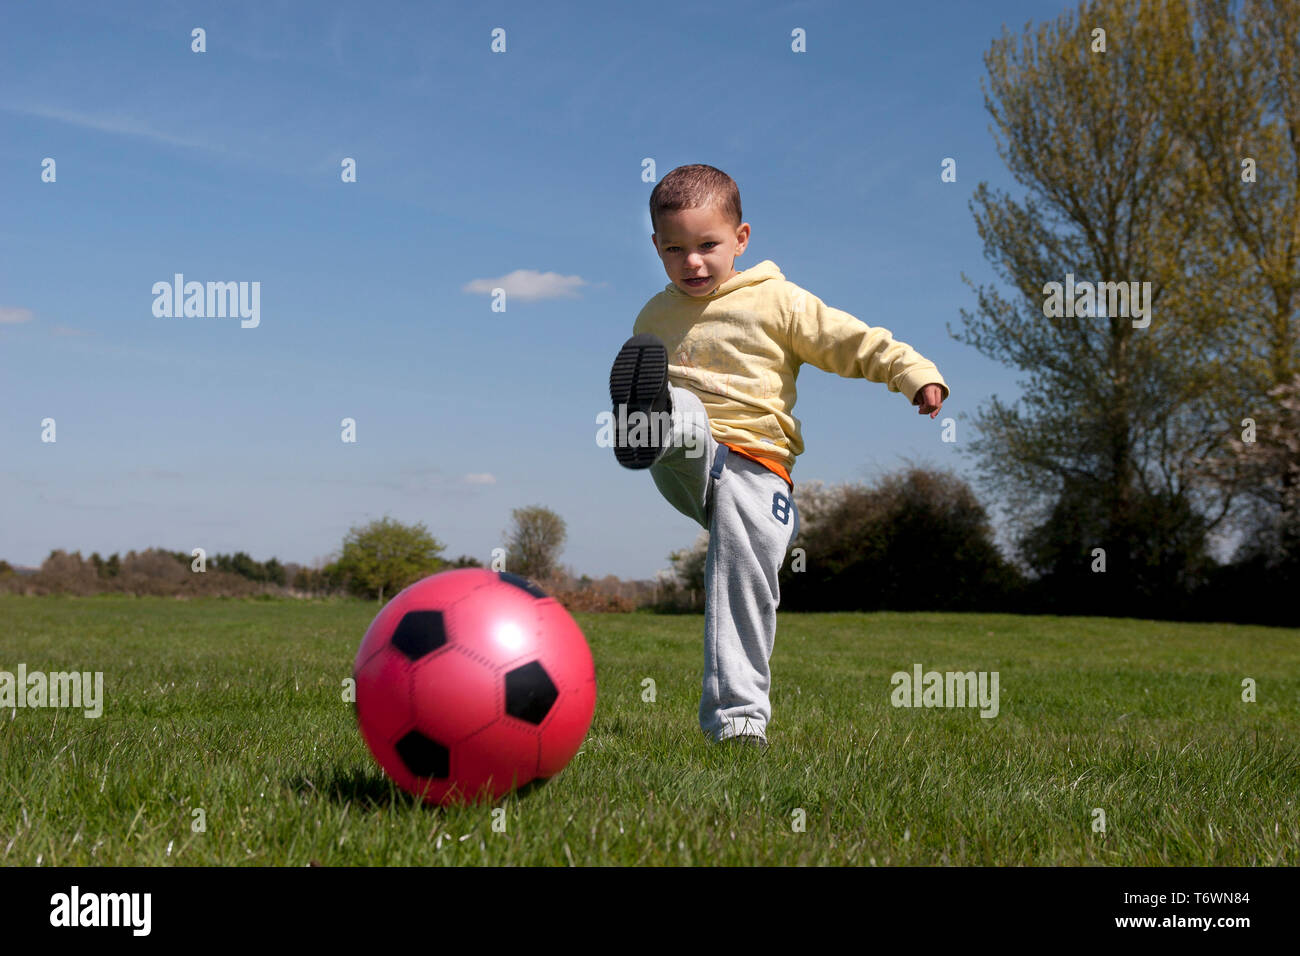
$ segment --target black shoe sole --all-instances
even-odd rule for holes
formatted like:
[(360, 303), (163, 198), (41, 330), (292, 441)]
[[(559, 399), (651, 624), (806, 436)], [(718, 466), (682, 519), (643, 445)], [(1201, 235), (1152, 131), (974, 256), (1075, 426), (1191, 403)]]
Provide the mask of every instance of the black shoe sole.
[[(662, 442), (668, 437), (659, 425), (665, 420), (657, 417), (671, 412), (667, 370), (668, 366), (666, 349), (657, 337), (646, 334), (632, 336), (624, 345), (614, 361), (610, 376), (610, 394), (615, 422), (614, 451), (619, 464), (630, 469), (645, 469), (654, 464), (662, 450)], [(641, 430), (648, 437), (644, 444), (628, 445), (621, 425), (628, 422), (636, 411), (651, 417)]]

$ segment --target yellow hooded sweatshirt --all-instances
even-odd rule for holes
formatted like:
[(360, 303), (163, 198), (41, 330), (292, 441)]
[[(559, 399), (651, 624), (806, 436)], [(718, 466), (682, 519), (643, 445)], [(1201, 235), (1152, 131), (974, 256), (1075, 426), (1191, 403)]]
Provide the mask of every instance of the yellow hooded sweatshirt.
[(792, 413), (796, 398), (796, 377), (804, 362), (841, 376), (886, 384), (890, 391), (901, 392), (911, 401), (925, 384), (939, 383), (946, 401), (950, 390), (934, 364), (883, 328), (869, 326), (848, 313), (825, 305), (819, 298), (786, 279), (772, 260), (765, 260), (723, 282), (708, 296), (692, 297), (671, 283), (645, 305), (635, 320), (633, 334), (651, 333), (667, 347), (669, 382), (697, 394), (706, 410), (714, 439), (766, 466), (790, 482), (789, 472), (804, 449), (799, 420)]

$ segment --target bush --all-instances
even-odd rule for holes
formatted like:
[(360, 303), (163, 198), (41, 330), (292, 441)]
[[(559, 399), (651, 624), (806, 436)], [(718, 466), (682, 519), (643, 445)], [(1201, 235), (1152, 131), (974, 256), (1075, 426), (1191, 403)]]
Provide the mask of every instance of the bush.
[(605, 593), (590, 589), (566, 589), (550, 592), (570, 613), (587, 612), (609, 612), (618, 613), (636, 611), (637, 603), (634, 599), (615, 594)]
[(98, 590), (98, 575), (93, 565), (83, 559), (79, 551), (70, 554), (62, 550), (54, 550), (42, 564), (40, 570), (30, 578), (30, 589), (37, 594), (63, 593), (77, 595), (89, 595)]
[(27, 576), (0, 577), (0, 585), (10, 592), (28, 594), (66, 594), (82, 596), (107, 593), (185, 597), (206, 595), (246, 596), (262, 592), (267, 587), (230, 572), (210, 568), (204, 573), (191, 572), (189, 556), (182, 562), (176, 553), (160, 549), (148, 549), (141, 552), (130, 551), (123, 559), (114, 554), (107, 562), (95, 555), (89, 560), (83, 559), (79, 552), (53, 551), (35, 574)]
[(657, 613), (698, 613), (704, 611), (706, 596), (705, 571), (709, 541), (709, 533), (702, 530), (691, 547), (670, 553), (671, 573), (661, 572), (657, 582), (658, 587), (653, 599), (648, 606)]
[(1020, 575), (997, 550), (988, 516), (967, 483), (951, 472), (913, 466), (883, 478), (875, 486), (847, 485), (828, 490), (817, 486), (807, 510), (797, 488), (794, 496), (800, 511), (800, 530), (780, 574), (781, 608), (789, 610), (989, 610), (1001, 608), (1020, 585)]
[[(1213, 565), (1206, 548), (1206, 522), (1183, 496), (1132, 489), (1125, 502), (1117, 502), (1112, 487), (1068, 483), (1047, 520), (1022, 537), (1021, 549), (1028, 565), (1040, 575), (1031, 587), (1030, 606), (1039, 611), (1167, 618), (1186, 617), (1193, 593), (1206, 583)], [(1105, 552), (1105, 571), (1093, 571), (1094, 551), (1099, 548)]]

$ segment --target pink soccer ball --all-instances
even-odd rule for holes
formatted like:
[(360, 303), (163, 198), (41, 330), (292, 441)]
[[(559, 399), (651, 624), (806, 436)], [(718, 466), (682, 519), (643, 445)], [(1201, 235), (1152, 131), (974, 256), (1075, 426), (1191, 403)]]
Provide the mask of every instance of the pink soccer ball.
[(595, 714), (596, 684), (591, 652), (577, 623), (559, 602), (518, 575), (471, 568), (448, 571), (423, 579), (400, 592), (379, 613), (368, 628), (355, 660), (356, 711), (361, 733), (377, 762), (401, 788), (431, 803), (447, 804), (494, 801), (517, 787), (558, 774), (579, 750)]

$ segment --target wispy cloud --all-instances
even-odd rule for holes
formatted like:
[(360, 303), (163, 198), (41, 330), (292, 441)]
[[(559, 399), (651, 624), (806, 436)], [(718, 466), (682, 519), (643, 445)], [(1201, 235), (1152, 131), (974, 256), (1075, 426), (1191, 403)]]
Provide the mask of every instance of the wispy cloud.
[(0, 110), (14, 114), (37, 117), (110, 134), (129, 136), (180, 147), (222, 153), (227, 151), (208, 142), (176, 135), (171, 132), (158, 129), (139, 119), (122, 113), (89, 113), (44, 106), (22, 106), (11, 104), (0, 105)]
[(489, 473), (469, 473), (464, 476), (464, 482), (471, 484), (487, 485), (488, 484), (495, 484), (496, 480), (495, 476)]
[(462, 292), (491, 295), (494, 289), (500, 288), (505, 290), (507, 297), (528, 301), (563, 298), (580, 298), (575, 289), (592, 284), (577, 276), (564, 276), (554, 272), (541, 273), (535, 270), (516, 270), (503, 277), (491, 279), (476, 279), (464, 285)]
[(13, 306), (0, 306), (0, 324), (16, 324), (31, 321), (34, 317), (34, 313), (29, 309)]

